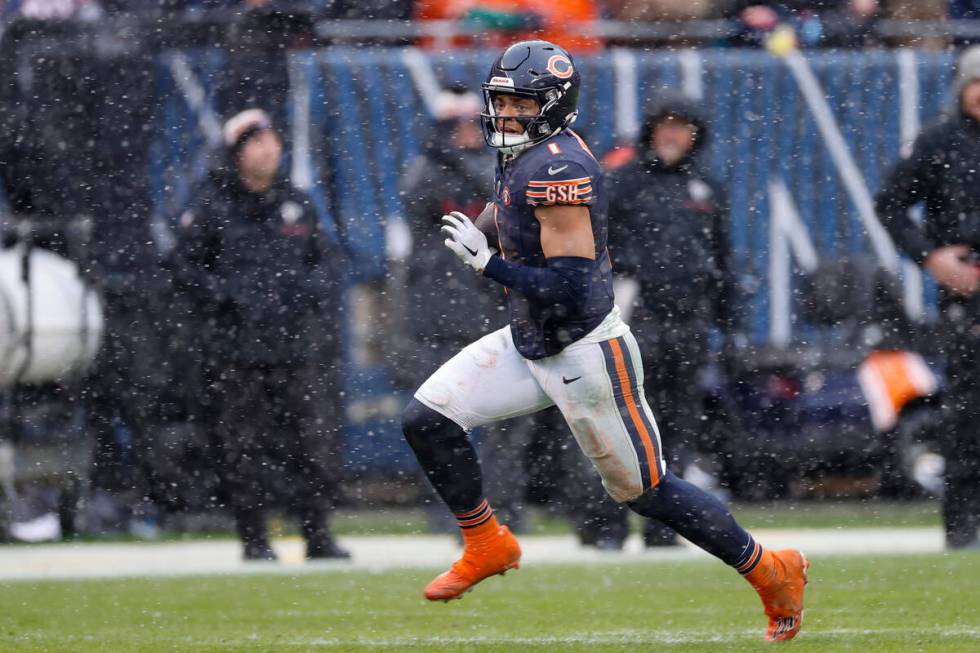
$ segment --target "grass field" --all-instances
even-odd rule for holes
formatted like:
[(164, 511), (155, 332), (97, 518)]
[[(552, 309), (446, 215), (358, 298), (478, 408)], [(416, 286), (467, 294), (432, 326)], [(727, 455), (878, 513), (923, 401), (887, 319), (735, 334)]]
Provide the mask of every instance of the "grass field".
[(0, 650), (4, 653), (94, 653), (370, 651), (480, 652), (691, 651), (769, 651), (774, 646), (800, 652), (921, 653), (980, 652), (980, 552), (943, 555), (815, 558), (812, 570), (803, 633), (789, 645), (761, 642), (765, 622), (758, 600), (746, 583), (721, 564), (707, 559), (680, 563), (655, 562), (526, 568), (484, 583), (460, 602), (431, 604), (419, 594), (431, 571), (305, 573), (300, 576), (268, 575), (228, 576), (177, 579), (0, 583)]
[[(895, 501), (874, 499), (852, 500), (814, 500), (742, 503), (732, 504), (731, 508), (741, 524), (748, 529), (773, 528), (805, 529), (858, 527), (862, 528), (941, 527), (941, 507), (938, 501)], [(423, 509), (402, 507), (340, 509), (332, 515), (333, 531), (339, 535), (394, 535), (421, 534), (429, 532), (428, 521)], [(527, 515), (527, 533), (542, 535), (568, 534), (574, 532), (568, 518), (550, 513), (539, 506), (530, 506)], [(235, 538), (231, 518), (225, 520), (224, 529), (210, 528), (176, 532), (162, 531), (158, 536), (162, 541)], [(83, 535), (76, 539), (81, 542), (135, 542), (144, 539), (125, 532), (106, 535)], [(269, 522), (273, 536), (298, 535), (294, 520), (273, 516)], [(631, 515), (637, 527), (636, 533), (641, 520), (637, 515)]]
[[(770, 503), (734, 503), (731, 508), (741, 524), (750, 530), (762, 528), (789, 528), (798, 529), (864, 527), (937, 527), (941, 525), (941, 507), (938, 501), (892, 501), (872, 499), (840, 501), (782, 501)], [(427, 532), (427, 523), (424, 511), (417, 509), (391, 508), (380, 510), (339, 510), (332, 520), (337, 534), (378, 535), (392, 535)], [(548, 513), (535, 506), (528, 511), (528, 531), (535, 534), (564, 534), (572, 531), (568, 520)], [(289, 524), (284, 524), (283, 532), (289, 532)], [(638, 525), (641, 518), (633, 515)]]

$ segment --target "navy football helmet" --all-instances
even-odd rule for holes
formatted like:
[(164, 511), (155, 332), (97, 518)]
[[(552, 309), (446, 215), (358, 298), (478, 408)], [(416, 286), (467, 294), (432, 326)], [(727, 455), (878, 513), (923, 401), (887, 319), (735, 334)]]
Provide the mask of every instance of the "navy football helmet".
[[(580, 76), (570, 55), (562, 48), (548, 41), (520, 41), (507, 48), (495, 61), (482, 88), (484, 93), (485, 111), (481, 115), (484, 134), (487, 144), (506, 154), (515, 154), (558, 133), (573, 123), (577, 115)], [(494, 98), (498, 93), (534, 98), (540, 107), (538, 115), (516, 118), (524, 127), (524, 134), (505, 134), (499, 127), (494, 105)]]

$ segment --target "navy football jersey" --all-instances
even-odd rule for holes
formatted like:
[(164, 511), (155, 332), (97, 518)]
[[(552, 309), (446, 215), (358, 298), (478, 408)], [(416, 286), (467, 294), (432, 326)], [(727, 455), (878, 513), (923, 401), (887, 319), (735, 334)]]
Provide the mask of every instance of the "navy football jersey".
[(607, 249), (607, 203), (600, 166), (582, 139), (567, 129), (509, 160), (502, 156), (498, 158), (494, 191), (495, 215), (501, 255), (506, 260), (530, 267), (547, 267), (540, 239), (540, 225), (534, 214), (536, 206), (581, 205), (588, 207), (595, 244), (595, 266), (589, 295), (581, 310), (573, 311), (565, 306), (546, 304), (532, 300), (513, 290), (507, 290), (507, 297), (511, 329), (517, 350), (527, 359), (538, 359), (556, 354), (597, 327), (613, 307), (612, 271)]

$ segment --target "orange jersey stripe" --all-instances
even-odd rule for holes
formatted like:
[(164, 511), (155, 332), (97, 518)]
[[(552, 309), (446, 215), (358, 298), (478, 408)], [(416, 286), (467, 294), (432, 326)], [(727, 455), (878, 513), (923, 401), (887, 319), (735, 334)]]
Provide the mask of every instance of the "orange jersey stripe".
[(589, 204), (592, 202), (591, 198), (582, 200), (558, 201), (552, 202), (528, 200), (527, 204), (530, 206), (539, 206), (572, 205)]
[(589, 147), (581, 137), (577, 133), (570, 129), (568, 131), (578, 142), (583, 149), (595, 160), (597, 160), (595, 156)]
[(591, 182), (591, 177), (586, 177), (582, 178), (556, 181), (528, 181), (528, 187), (544, 187), (560, 185), (581, 184)]
[(659, 472), (650, 435), (647, 430), (639, 412), (642, 408), (638, 404), (631, 386), (623, 353), (619, 343), (615, 338), (608, 341), (614, 357), (617, 372), (629, 413), (634, 425), (642, 440), (651, 477), (651, 487), (656, 487), (659, 482)]
[[(541, 190), (530, 190), (526, 193), (528, 197), (548, 197), (548, 192)], [(578, 195), (587, 195), (592, 192), (592, 186), (587, 186), (584, 188), (578, 188)]]
[[(529, 190), (525, 192), (529, 196), (542, 197), (547, 194), (547, 190)], [(580, 194), (588, 193), (592, 191), (592, 185), (578, 185), (576, 191)]]

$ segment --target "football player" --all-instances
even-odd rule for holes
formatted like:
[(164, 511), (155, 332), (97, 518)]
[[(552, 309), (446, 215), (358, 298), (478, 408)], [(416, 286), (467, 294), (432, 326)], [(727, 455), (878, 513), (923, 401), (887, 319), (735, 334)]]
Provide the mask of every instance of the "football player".
[(486, 578), (518, 567), (521, 553), (517, 539), (495, 517), (483, 490), (479, 461), (467, 433), (481, 425), (558, 405), (580, 448), (594, 463), (610, 496), (644, 516), (658, 519), (741, 573), (759, 593), (769, 620), (767, 639), (789, 640), (801, 626), (808, 560), (796, 549), (772, 551), (759, 545), (715, 498), (666, 469), (656, 422), (643, 393), (643, 367), (636, 343), (613, 301), (611, 265), (607, 251), (607, 201), (600, 167), (584, 141), (570, 127), (577, 114), (580, 76), (569, 53), (546, 41), (525, 41), (510, 46), (495, 60), (484, 85), (485, 110), (482, 119), (487, 144), (498, 151), (493, 200), (474, 222), (458, 211), (444, 216), (445, 243), (467, 267), (505, 286), (511, 324), (465, 347), (422, 384), (403, 413), (403, 432), (432, 485), (455, 515), (464, 540), (463, 557), (424, 588), (428, 600), (454, 600)]

